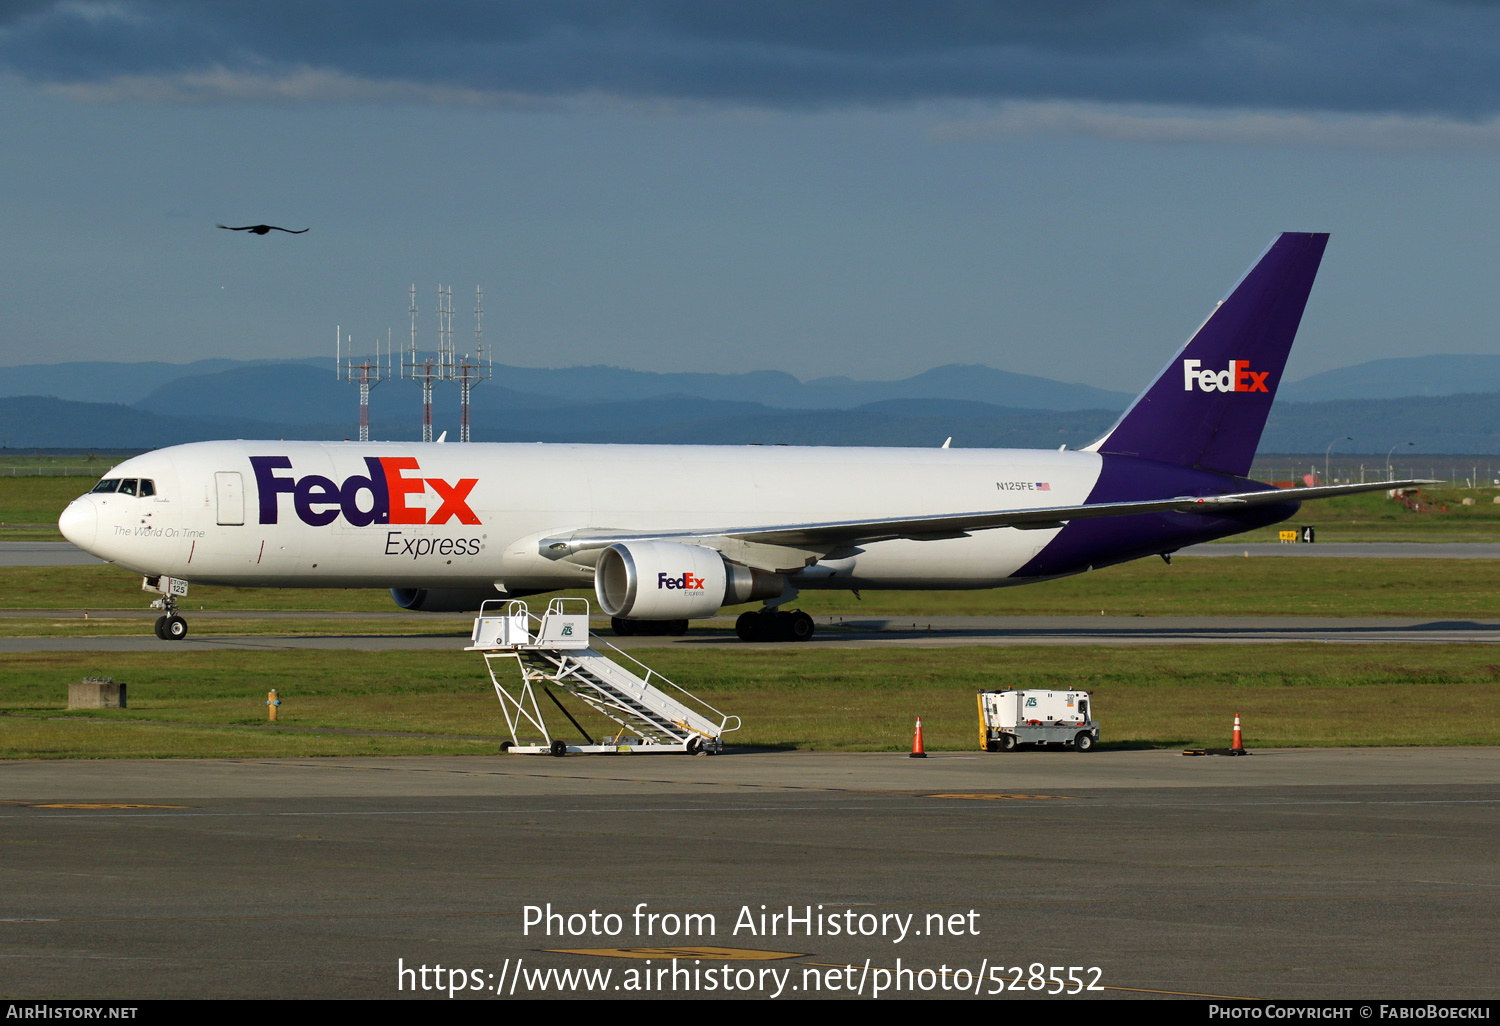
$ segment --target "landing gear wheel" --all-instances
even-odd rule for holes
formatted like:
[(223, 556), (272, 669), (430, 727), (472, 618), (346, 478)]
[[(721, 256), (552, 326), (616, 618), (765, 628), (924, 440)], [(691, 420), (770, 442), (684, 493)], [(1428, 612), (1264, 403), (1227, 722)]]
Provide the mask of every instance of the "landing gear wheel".
[(811, 638), (816, 628), (811, 616), (804, 613), (789, 613), (776, 610), (763, 610), (742, 612), (736, 621), (736, 634), (743, 640), (752, 642), (805, 641)]
[(1092, 750), (1095, 745), (1095, 741), (1091, 734), (1087, 732), (1080, 732), (1075, 738), (1074, 746), (1076, 751), (1081, 752), (1087, 752)]
[(163, 637), (167, 640), (181, 641), (188, 635), (188, 626), (185, 620), (179, 616), (173, 615), (166, 618), (162, 628), (163, 632)]
[(1011, 734), (1002, 734), (998, 742), (998, 749), (1003, 752), (1011, 752), (1015, 750), (1018, 742), (1016, 736)]
[(156, 636), (162, 640), (167, 640), (166, 630), (165, 630), (168, 617), (164, 615), (158, 618), (155, 622), (154, 628)]
[(614, 616), (611, 620), (611, 626), (613, 631), (616, 636), (633, 636), (636, 632), (634, 622), (624, 618)]
[(791, 640), (797, 642), (805, 642), (811, 640), (815, 632), (816, 627), (812, 617), (804, 612), (798, 611), (788, 617), (786, 636)]
[(667, 621), (664, 626), (667, 628), (662, 633), (672, 636), (685, 636), (688, 632), (690, 622), (686, 619)]
[(551, 742), (549, 751), (552, 756), (561, 758), (567, 755), (567, 744), (561, 739), (556, 739)]

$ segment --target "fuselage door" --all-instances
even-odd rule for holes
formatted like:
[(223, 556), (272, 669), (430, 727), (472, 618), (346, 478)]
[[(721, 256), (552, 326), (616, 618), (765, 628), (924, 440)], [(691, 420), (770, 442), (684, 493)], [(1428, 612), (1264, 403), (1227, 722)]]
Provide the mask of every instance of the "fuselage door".
[(244, 525), (244, 496), (242, 476), (239, 472), (216, 472), (215, 477), (217, 493), (217, 524), (222, 525)]

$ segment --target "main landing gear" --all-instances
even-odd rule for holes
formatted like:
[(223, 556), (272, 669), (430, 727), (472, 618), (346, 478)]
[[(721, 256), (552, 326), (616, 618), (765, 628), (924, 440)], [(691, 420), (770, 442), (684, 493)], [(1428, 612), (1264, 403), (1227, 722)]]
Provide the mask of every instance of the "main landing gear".
[(815, 624), (811, 616), (802, 611), (786, 612), (771, 608), (758, 611), (748, 611), (741, 614), (736, 621), (736, 633), (741, 640), (752, 642), (788, 641), (803, 642), (810, 640), (815, 632)]

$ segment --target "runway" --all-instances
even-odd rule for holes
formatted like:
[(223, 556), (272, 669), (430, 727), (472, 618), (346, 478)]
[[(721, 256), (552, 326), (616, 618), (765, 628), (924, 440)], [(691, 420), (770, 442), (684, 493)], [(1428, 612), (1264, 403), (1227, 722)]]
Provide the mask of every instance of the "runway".
[(1407, 543), (1403, 542), (1371, 543), (1242, 543), (1231, 540), (1225, 542), (1190, 546), (1173, 553), (1173, 557), (1252, 557), (1356, 558), (1496, 559), (1500, 559), (1500, 543)]
[[(973, 616), (851, 619), (815, 616), (819, 628), (811, 642), (759, 644), (755, 647), (926, 647), (1044, 645), (1120, 645), (1274, 644), (1296, 642), (1347, 644), (1396, 643), (1411, 644), (1500, 643), (1500, 620), (1455, 621), (1408, 618), (1254, 617)], [(152, 614), (106, 614), (139, 619), (141, 634), (130, 636), (0, 638), (0, 654), (36, 652), (181, 652), (229, 649), (251, 651), (296, 650), (460, 650), (469, 643), (470, 617), (433, 617), (427, 633), (410, 635), (378, 634), (273, 635), (191, 634), (184, 641), (161, 641), (149, 633)], [(605, 640), (624, 650), (678, 646), (705, 648), (746, 646), (733, 634), (731, 617), (708, 620), (682, 637), (615, 637), (597, 622)], [(20, 617), (82, 619), (82, 611), (7, 611), (0, 618)], [(254, 613), (219, 614), (198, 613), (188, 620), (254, 618)], [(379, 619), (379, 614), (328, 614), (328, 619), (350, 618)], [(413, 621), (406, 613), (389, 615), (409, 630)], [(321, 619), (326, 614), (294, 614)]]
[[(7, 878), (0, 929), (6, 992), (19, 996), (438, 998), (397, 969), (442, 965), (502, 997), (575, 996), (586, 981), (546, 986), (515, 968), (611, 971), (601, 996), (629, 997), (625, 972), (679, 965), (683, 989), (650, 996), (703, 997), (686, 971), (728, 968), (743, 996), (770, 996), (782, 971), (782, 997), (863, 980), (867, 999), (882, 969), (962, 970), (991, 998), (990, 967), (1025, 983), (1032, 963), (1080, 967), (1102, 997), (1493, 997), (1500, 908), (1500, 749), (1266, 750), (1244, 759), (1186, 758), (1174, 752), (953, 753), (920, 760), (888, 755), (776, 753), (713, 757), (304, 759), (7, 763), (0, 787)], [(869, 926), (868, 935), (760, 933), (760, 907)], [(551, 936), (523, 929), (525, 905), (620, 915), (618, 935), (559, 919)], [(631, 914), (641, 906), (666, 918), (637, 935)], [(563, 952), (654, 948), (633, 958)], [(680, 916), (699, 914), (703, 935), (683, 936)]]
[[(1177, 551), (1173, 557), (1244, 557), (1247, 552), (1252, 557), (1500, 559), (1500, 543), (1319, 543), (1313, 544), (1241, 543), (1229, 542), (1191, 546)], [(66, 542), (0, 541), (0, 566), (57, 566), (98, 565), (105, 562)]]
[(64, 541), (46, 542), (32, 541), (0, 541), (0, 566), (59, 566), (101, 565), (106, 562)]

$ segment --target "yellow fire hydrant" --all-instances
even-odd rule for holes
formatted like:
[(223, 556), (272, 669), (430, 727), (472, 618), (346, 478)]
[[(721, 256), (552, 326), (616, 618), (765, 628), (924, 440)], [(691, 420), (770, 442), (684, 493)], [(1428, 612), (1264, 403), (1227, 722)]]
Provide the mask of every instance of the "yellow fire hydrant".
[(281, 704), (277, 690), (273, 689), (268, 693), (267, 704), (269, 711), (269, 721), (273, 722), (277, 720), (278, 714), (278, 708)]

